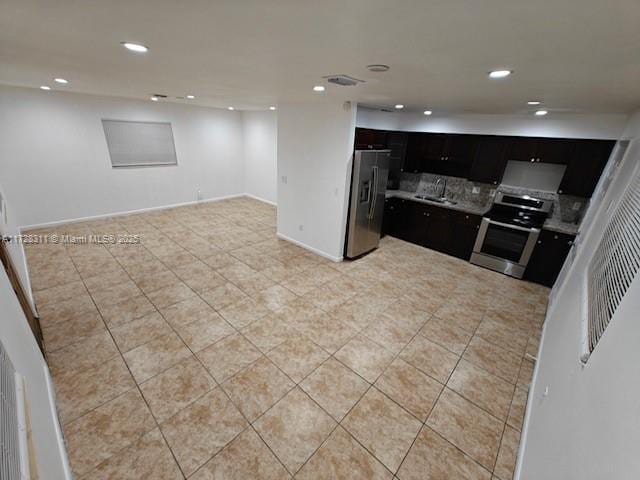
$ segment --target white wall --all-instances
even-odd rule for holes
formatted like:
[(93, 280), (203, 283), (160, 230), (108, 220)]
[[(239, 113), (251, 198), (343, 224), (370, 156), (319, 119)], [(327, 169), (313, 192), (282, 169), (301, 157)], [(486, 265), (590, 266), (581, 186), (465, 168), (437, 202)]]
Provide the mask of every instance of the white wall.
[(71, 479), (70, 472), (55, 408), (48, 369), (35, 340), (19, 303), (3, 268), (0, 268), (0, 339), (12, 362), (16, 371), (24, 377), (31, 418), (32, 435), (39, 478), (56, 479)]
[[(32, 225), (195, 201), (199, 189), (204, 199), (214, 198), (244, 193), (242, 113), (185, 105), (85, 95), (0, 86), (0, 175), (7, 195), (11, 200), (16, 220), (20, 226)], [(178, 162), (177, 166), (112, 169), (101, 123), (101, 118), (159, 121), (168, 121), (172, 123)]]
[(340, 102), (326, 103), (278, 105), (278, 234), (336, 261), (343, 257), (349, 180), (354, 137), (356, 107)]
[(585, 114), (551, 113), (544, 117), (536, 117), (530, 114), (524, 115), (442, 114), (435, 112), (432, 116), (426, 116), (420, 113), (398, 112), (383, 112), (379, 110), (359, 107), (356, 122), (357, 127), (392, 130), (455, 133), (509, 135), (603, 139), (618, 139), (624, 130), (628, 117), (620, 114)]
[(592, 207), (598, 210), (580, 245), (575, 259), (557, 292), (548, 312), (526, 418), (516, 479), (525, 480), (579, 479), (584, 480), (614, 479), (619, 480), (640, 478), (640, 457), (637, 452), (640, 445), (640, 363), (638, 359), (640, 340), (640, 274), (635, 278), (599, 343), (584, 368), (579, 361), (583, 348), (586, 313), (584, 307), (584, 282), (589, 263), (612, 211), (635, 173), (640, 170), (640, 112), (631, 119), (622, 138), (636, 138), (631, 143), (621, 164), (612, 174), (613, 179), (601, 201)]
[(269, 111), (244, 111), (242, 115), (244, 151), (244, 192), (248, 194), (271, 203), (276, 203), (277, 199), (277, 112)]

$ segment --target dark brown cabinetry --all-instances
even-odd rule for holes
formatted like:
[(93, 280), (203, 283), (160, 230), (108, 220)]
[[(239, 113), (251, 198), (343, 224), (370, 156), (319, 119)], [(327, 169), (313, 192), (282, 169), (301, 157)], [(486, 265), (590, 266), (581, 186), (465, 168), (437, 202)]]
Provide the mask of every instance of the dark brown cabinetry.
[(468, 179), (475, 182), (487, 183), (495, 185), (500, 184), (506, 165), (506, 152), (508, 144), (507, 138), (498, 136), (481, 136), (478, 140), (476, 152), (469, 172)]
[(559, 189), (559, 193), (573, 195), (581, 197), (591, 197), (594, 190), (610, 156), (615, 143), (614, 141), (598, 140), (578, 140), (568, 162), (566, 171)]
[(383, 223), (383, 233), (423, 246), (467, 260), (470, 258), (481, 220), (480, 216), (457, 211), (415, 201), (395, 198), (388, 198), (385, 203), (385, 211)]
[(510, 137), (509, 145), (507, 151), (507, 160), (514, 160), (519, 161), (564, 164), (568, 162), (576, 142), (572, 139), (552, 138), (526, 137)]
[(554, 284), (575, 239), (575, 236), (551, 231), (543, 229), (541, 232), (524, 274), (524, 279), (550, 287)]
[(357, 128), (355, 134), (355, 150), (376, 149), (383, 149), (387, 148), (387, 132), (383, 130), (367, 129)]

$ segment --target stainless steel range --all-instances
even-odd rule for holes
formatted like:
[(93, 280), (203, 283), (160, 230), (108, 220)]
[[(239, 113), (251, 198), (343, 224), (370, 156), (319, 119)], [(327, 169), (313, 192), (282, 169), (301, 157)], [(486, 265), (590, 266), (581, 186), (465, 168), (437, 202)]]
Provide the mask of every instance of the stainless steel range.
[(482, 220), (471, 258), (470, 262), (517, 278), (522, 278), (543, 225), (553, 205), (552, 201), (535, 198), (527, 195), (515, 195), (500, 191), (496, 193), (492, 207)]

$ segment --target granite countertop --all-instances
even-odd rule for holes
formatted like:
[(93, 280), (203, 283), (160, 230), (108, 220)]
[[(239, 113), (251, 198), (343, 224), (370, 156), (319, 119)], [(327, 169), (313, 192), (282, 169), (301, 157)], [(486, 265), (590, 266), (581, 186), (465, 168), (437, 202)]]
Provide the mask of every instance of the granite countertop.
[[(418, 193), (400, 190), (386, 190), (386, 198), (390, 198), (395, 197), (436, 206), (449, 209), (482, 216), (489, 210), (490, 206), (478, 203), (466, 201), (459, 201), (455, 204), (445, 204), (428, 200), (415, 198)], [(575, 223), (564, 222), (560, 219), (556, 218), (548, 218), (543, 226), (543, 228), (548, 230), (571, 235), (576, 235), (580, 226)]]
[(428, 200), (415, 198), (418, 193), (399, 190), (386, 190), (386, 198), (395, 197), (444, 208), (482, 216), (488, 211), (488, 206), (467, 201), (458, 201), (454, 204), (446, 204)]

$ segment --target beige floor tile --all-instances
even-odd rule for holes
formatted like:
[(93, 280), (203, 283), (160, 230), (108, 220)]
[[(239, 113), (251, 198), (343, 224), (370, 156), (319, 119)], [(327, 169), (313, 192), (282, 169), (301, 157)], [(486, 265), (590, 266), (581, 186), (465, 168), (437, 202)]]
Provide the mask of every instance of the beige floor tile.
[(515, 384), (518, 376), (521, 358), (514, 354), (482, 339), (478, 337), (474, 337), (470, 342), (463, 356), (463, 359), (469, 361), (495, 375)]
[(220, 310), (238, 302), (248, 297), (245, 293), (233, 284), (228, 282), (220, 286), (204, 292), (199, 295), (212, 307), (217, 310)]
[(199, 317), (213, 311), (212, 307), (198, 297), (191, 297), (191, 298), (184, 300), (167, 307), (161, 308), (160, 311), (163, 316), (172, 327), (178, 329), (191, 323)]
[(147, 294), (147, 296), (152, 303), (159, 309), (169, 306), (197, 295), (188, 286), (183, 283), (178, 283), (178, 284), (167, 286), (169, 287), (164, 287)]
[(444, 439), (428, 427), (424, 427), (412, 447), (398, 472), (398, 478), (402, 480), (446, 480), (450, 479), (481, 480), (487, 480), (491, 479), (491, 473), (483, 468), (473, 460)]
[(521, 430), (524, 419), (528, 392), (520, 388), (516, 388), (514, 393), (507, 420), (508, 425), (518, 430)]
[(517, 381), (517, 386), (525, 390), (528, 390), (532, 379), (535, 366), (535, 363), (531, 360), (525, 357), (521, 364), (519, 373)]
[(84, 291), (76, 297), (45, 305), (37, 304), (38, 311), (40, 316), (40, 322), (43, 328), (62, 322), (67, 321), (81, 314), (91, 312), (96, 312), (97, 309), (90, 295)]
[(489, 470), (493, 470), (503, 429), (503, 423), (454, 392), (445, 388), (429, 417), (426, 424), (450, 442), (455, 445), (483, 466)]
[(315, 277), (311, 272), (300, 272), (283, 281), (282, 285), (297, 295), (301, 296), (306, 294), (324, 283), (322, 279)]
[(400, 358), (442, 383), (445, 383), (458, 362), (459, 357), (441, 346), (432, 342), (421, 335), (417, 335), (400, 354)]
[(82, 340), (99, 333), (105, 330), (105, 325), (102, 318), (96, 310), (92, 310), (75, 316), (69, 320), (42, 327), (45, 347), (48, 353)]
[(278, 346), (267, 353), (268, 357), (284, 372), (295, 382), (299, 382), (329, 357), (328, 353), (302, 335), (291, 335), (289, 338)]
[(406, 346), (416, 333), (413, 329), (399, 323), (388, 314), (380, 314), (374, 318), (366, 329), (362, 333), (368, 338), (374, 341), (388, 350), (396, 354)]
[(333, 358), (330, 358), (300, 383), (300, 387), (306, 392), (327, 412), (339, 423), (349, 411), (359, 400), (369, 387), (368, 383), (349, 369)]
[(326, 314), (322, 314), (314, 317), (304, 325), (296, 327), (297, 329), (315, 343), (323, 348), (330, 353), (333, 353), (345, 345), (357, 332), (351, 328)]
[(128, 352), (123, 355), (137, 383), (139, 384), (165, 370), (192, 355), (190, 351), (175, 333), (172, 333), (152, 340)]
[(132, 444), (155, 427), (155, 422), (144, 401), (137, 389), (133, 389), (128, 392), (114, 399), (65, 426), (65, 438), (71, 466), (75, 474), (82, 475), (88, 472), (124, 448)]
[(382, 464), (357, 442), (342, 428), (338, 426), (329, 438), (316, 452), (296, 476), (296, 480), (389, 480), (394, 476)]
[(140, 289), (146, 294), (148, 294), (159, 289), (180, 284), (180, 280), (173, 272), (168, 269), (148, 274), (135, 279), (135, 282)]
[(103, 309), (109, 306), (142, 294), (140, 290), (133, 281), (128, 280), (121, 283), (107, 287), (98, 287), (95, 291), (91, 292), (91, 296), (99, 309)]
[(328, 415), (300, 389), (297, 387), (292, 390), (272, 408), (257, 421), (254, 425), (258, 433), (285, 466), (289, 472), (293, 474), (298, 471), (307, 460), (329, 435), (336, 425), (335, 421)]
[(63, 424), (71, 421), (98, 407), (119, 395), (135, 387), (135, 383), (125, 364), (120, 356), (117, 356), (97, 366), (78, 373), (72, 373), (55, 376), (56, 396), (58, 411)]
[(68, 281), (64, 283), (56, 285), (50, 285), (45, 289), (39, 289), (34, 292), (35, 301), (39, 309), (67, 300), (77, 298), (78, 296), (87, 292), (86, 288), (83, 282), (79, 280), (74, 281)]
[(106, 324), (110, 327), (120, 325), (152, 313), (156, 311), (155, 307), (149, 301), (145, 296), (137, 296), (125, 300), (122, 302), (110, 305), (101, 309), (100, 312)]
[(446, 322), (449, 322), (453, 325), (472, 333), (476, 330), (484, 315), (486, 309), (480, 308), (476, 305), (463, 303), (454, 301), (448, 301), (441, 306), (435, 313), (436, 317)]
[(443, 388), (441, 384), (404, 361), (398, 358), (392, 363), (378, 379), (375, 384), (376, 387), (407, 410), (417, 417), (420, 421), (424, 422), (430, 412)]
[(64, 374), (72, 372), (79, 372), (97, 366), (119, 354), (118, 350), (109, 333), (106, 330), (73, 344), (55, 351), (48, 354), (47, 361), (53, 375)]
[(528, 340), (528, 335), (517, 330), (509, 327), (502, 322), (494, 321), (489, 318), (485, 317), (477, 329), (476, 334), (485, 340), (514, 353), (520, 356), (524, 354)]
[(506, 420), (514, 390), (513, 385), (462, 359), (446, 385), (454, 391), (501, 420)]
[(255, 296), (260, 292), (273, 286), (276, 285), (275, 281), (259, 272), (255, 272), (248, 276), (239, 278), (232, 282), (244, 292), (249, 295)]
[(261, 303), (271, 311), (275, 311), (284, 306), (289, 302), (296, 299), (297, 297), (293, 292), (280, 285), (274, 285), (270, 287), (257, 292), (258, 293), (253, 294), (253, 298), (259, 303)]
[(135, 480), (142, 479), (167, 480), (181, 480), (183, 476), (159, 430), (156, 428), (143, 436), (135, 443), (110, 458), (82, 479), (105, 480)]
[(249, 297), (248, 297), (218, 311), (229, 323), (231, 323), (235, 328), (240, 329), (269, 314), (271, 311), (261, 304)]
[(200, 351), (197, 355), (204, 365), (220, 384), (238, 372), (258, 359), (262, 355), (260, 351), (240, 334), (233, 334), (206, 348)]
[(422, 423), (376, 389), (372, 387), (351, 411), (341, 424), (349, 432), (392, 472), (396, 472), (406, 454), (409, 450), (421, 427)]
[(116, 326), (110, 329), (112, 335), (121, 352), (125, 353), (156, 338), (173, 333), (173, 331), (161, 315), (157, 311), (131, 321), (127, 323)]
[(242, 329), (242, 334), (250, 341), (262, 351), (266, 353), (280, 345), (296, 333), (295, 329), (273, 315), (267, 315)]
[(271, 480), (284, 480), (290, 478), (289, 474), (252, 428), (248, 428), (198, 471), (190, 480), (246, 480), (250, 479)]
[(248, 425), (240, 413), (219, 387), (205, 395), (160, 425), (168, 443), (184, 473), (189, 476), (236, 437)]
[(330, 283), (327, 283), (313, 289), (308, 292), (302, 297), (312, 303), (317, 307), (326, 312), (327, 312), (348, 300), (354, 294), (347, 291), (339, 289), (338, 287)]
[(193, 352), (197, 352), (232, 334), (236, 333), (236, 330), (218, 314), (212, 310), (210, 310), (194, 318), (192, 322), (176, 328), (176, 330), (185, 343)]
[(222, 386), (234, 402), (249, 421), (253, 422), (286, 394), (295, 384), (272, 363), (268, 358), (263, 356), (255, 362), (226, 381)]
[(459, 355), (461, 355), (472, 337), (471, 333), (460, 328), (454, 324), (440, 319), (436, 317), (432, 317), (422, 328), (419, 332), (425, 337), (434, 342)]
[(515, 468), (518, 449), (520, 438), (520, 432), (508, 426), (506, 426), (502, 439), (498, 456), (494, 471), (494, 475), (495, 475), (502, 480), (512, 480)]
[(394, 354), (359, 333), (335, 354), (335, 358), (350, 368), (372, 384), (394, 358)]
[(189, 357), (140, 385), (142, 393), (155, 417), (159, 422), (163, 422), (209, 391), (216, 387), (216, 383), (196, 358)]

